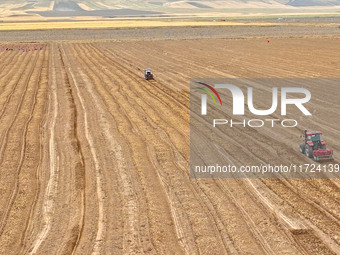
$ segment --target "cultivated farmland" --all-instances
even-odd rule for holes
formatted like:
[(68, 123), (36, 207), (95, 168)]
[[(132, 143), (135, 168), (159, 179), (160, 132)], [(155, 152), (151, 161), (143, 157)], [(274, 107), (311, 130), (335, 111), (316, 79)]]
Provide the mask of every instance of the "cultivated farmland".
[[(69, 43), (48, 43), (44, 49), (25, 52), (16, 50), (0, 51), (0, 254), (207, 254), (340, 254), (340, 179), (189, 179), (190, 147), (189, 82), (192, 77), (304, 78), (308, 77), (335, 78), (340, 68), (340, 41), (335, 36), (322, 38), (273, 38), (269, 44), (266, 38), (132, 41), (117, 42)], [(314, 116), (303, 123), (301, 127), (286, 132), (280, 127), (276, 133), (269, 128), (252, 130), (233, 129), (225, 138), (232, 146), (225, 148), (229, 157), (240, 160), (234, 164), (256, 164), (268, 159), (278, 163), (281, 159), (303, 163), (313, 163), (298, 151), (299, 137), (304, 126), (323, 131), (329, 147), (334, 150), (335, 163), (339, 161), (340, 87), (329, 87), (333, 93), (310, 84), (313, 99), (308, 106)], [(153, 68), (155, 81), (143, 80), (143, 68)], [(259, 88), (257, 101), (261, 101), (265, 88)]]

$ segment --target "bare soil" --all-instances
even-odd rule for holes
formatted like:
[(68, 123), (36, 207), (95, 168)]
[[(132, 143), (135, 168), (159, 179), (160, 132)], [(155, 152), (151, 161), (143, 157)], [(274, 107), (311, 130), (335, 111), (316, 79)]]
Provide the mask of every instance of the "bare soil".
[[(336, 77), (340, 66), (340, 42), (336, 37), (318, 38), (284, 38), (280, 36), (267, 43), (266, 38), (134, 41), (79, 43), (48, 43), (45, 50), (25, 52), (20, 51), (0, 52), (0, 193), (0, 254), (170, 254), (306, 254), (340, 254), (340, 181), (336, 179), (189, 179), (190, 150), (189, 83), (191, 77), (273, 77), (277, 78)], [(282, 151), (289, 151), (288, 159), (304, 162), (309, 162), (298, 150), (300, 130), (294, 128), (288, 133), (267, 134), (267, 130), (257, 132), (262, 141), (249, 138), (249, 133), (235, 131), (232, 137), (238, 145), (229, 150), (231, 160), (256, 164), (261, 157), (260, 152), (267, 152), (273, 161), (281, 159)], [(332, 87), (331, 95), (325, 91), (312, 91), (314, 98), (311, 106), (318, 117), (311, 119), (309, 125), (323, 130), (329, 145), (335, 152), (335, 160), (340, 160), (339, 119), (339, 87)], [(147, 67), (153, 68), (156, 81), (144, 81), (142, 70)], [(257, 148), (249, 157), (251, 148)]]
[(237, 38), (264, 37), (270, 38), (273, 37), (309, 37), (340, 36), (340, 30), (339, 25), (307, 24), (289, 24), (287, 23), (283, 25), (277, 24), (268, 25), (259, 23), (255, 25), (236, 25), (214, 26), (198, 26), (158, 27), (121, 28), (101, 29), (38, 29), (40, 23), (36, 23), (36, 30), (0, 31), (0, 42), (64, 42), (74, 41), (79, 42), (110, 41), (114, 40), (118, 41), (133, 40), (157, 40), (168, 39), (172, 40), (185, 39), (220, 38)]

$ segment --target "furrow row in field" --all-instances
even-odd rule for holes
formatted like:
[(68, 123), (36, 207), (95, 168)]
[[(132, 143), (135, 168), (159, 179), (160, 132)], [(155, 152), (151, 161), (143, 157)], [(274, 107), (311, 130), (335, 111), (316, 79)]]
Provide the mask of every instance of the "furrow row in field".
[[(14, 188), (12, 192), (12, 196), (9, 200), (8, 215), (3, 231), (10, 242), (10, 246), (13, 252), (14, 253), (18, 252), (23, 244), (24, 235), (29, 222), (31, 212), (34, 208), (34, 199), (39, 189), (39, 185), (36, 174), (40, 166), (41, 146), (40, 142), (41, 140), (40, 128), (42, 124), (45, 110), (47, 89), (47, 68), (46, 64), (48, 60), (48, 53), (44, 52), (37, 64), (38, 69), (32, 75), (32, 77), (29, 81), (29, 87), (28, 92), (34, 96), (32, 100), (32, 108), (24, 109), (20, 110), (29, 116), (24, 127), (19, 128), (23, 130), (22, 145), (22, 155), (16, 170), (17, 172), (17, 176)], [(11, 227), (14, 225), (21, 226), (16, 228)]]
[[(85, 218), (85, 209), (86, 205), (85, 196), (86, 178), (85, 180), (84, 158), (79, 140), (77, 127), (78, 117), (73, 97), (71, 93), (70, 83), (64, 65), (60, 50), (58, 45), (52, 43), (50, 59), (49, 102), (48, 114), (43, 131), (44, 136), (43, 143), (43, 151), (41, 168), (45, 170), (40, 173), (40, 192), (37, 198), (36, 207), (34, 213), (32, 214), (30, 227), (25, 241), (28, 254), (46, 254), (52, 249), (59, 254), (72, 254), (76, 249), (83, 230)], [(55, 236), (60, 236), (60, 240), (57, 246), (55, 246)]]
[[(7, 202), (3, 208), (0, 226), (0, 235), (2, 235), (4, 228), (7, 223), (7, 218), (17, 193), (18, 187), (18, 176), (20, 173), (26, 150), (26, 140), (27, 128), (32, 118), (32, 113), (34, 109), (38, 90), (38, 86), (37, 79), (39, 79), (43, 58), (36, 53), (34, 59), (27, 73), (23, 74), (17, 84), (18, 88), (17, 90), (13, 89), (11, 99), (14, 105), (15, 106), (8, 109), (11, 119), (7, 127), (1, 137), (0, 157), (0, 161), (2, 176), (6, 178), (7, 182), (3, 186), (6, 190), (5, 195), (7, 192), (10, 194), (3, 196)], [(36, 69), (38, 60), (40, 64), (40, 69)], [(33, 76), (34, 71), (36, 71), (35, 75)], [(32, 87), (28, 85), (33, 85)]]

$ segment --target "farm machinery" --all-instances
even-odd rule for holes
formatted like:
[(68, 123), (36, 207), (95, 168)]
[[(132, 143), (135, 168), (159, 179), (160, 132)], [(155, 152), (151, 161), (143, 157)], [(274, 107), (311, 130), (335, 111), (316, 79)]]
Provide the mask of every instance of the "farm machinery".
[(144, 72), (144, 76), (145, 80), (153, 80), (154, 78), (153, 74), (151, 69), (145, 69)]
[(333, 158), (333, 152), (332, 150), (328, 150), (326, 146), (326, 142), (322, 139), (321, 134), (322, 136), (322, 132), (318, 131), (313, 131), (309, 132), (305, 129), (303, 137), (304, 138), (304, 142), (300, 144), (300, 152), (305, 154), (307, 157), (312, 158), (317, 162), (323, 160), (332, 160)]

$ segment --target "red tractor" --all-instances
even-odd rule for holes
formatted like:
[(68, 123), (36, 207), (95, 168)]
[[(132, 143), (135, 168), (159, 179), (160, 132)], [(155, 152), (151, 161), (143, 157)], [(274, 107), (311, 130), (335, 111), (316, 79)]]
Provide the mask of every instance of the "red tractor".
[(305, 129), (304, 134), (304, 143), (300, 143), (300, 152), (305, 154), (307, 157), (312, 158), (317, 162), (321, 160), (332, 160), (333, 158), (333, 151), (331, 150), (327, 150), (326, 146), (326, 142), (321, 139), (322, 132), (318, 131), (307, 132)]

